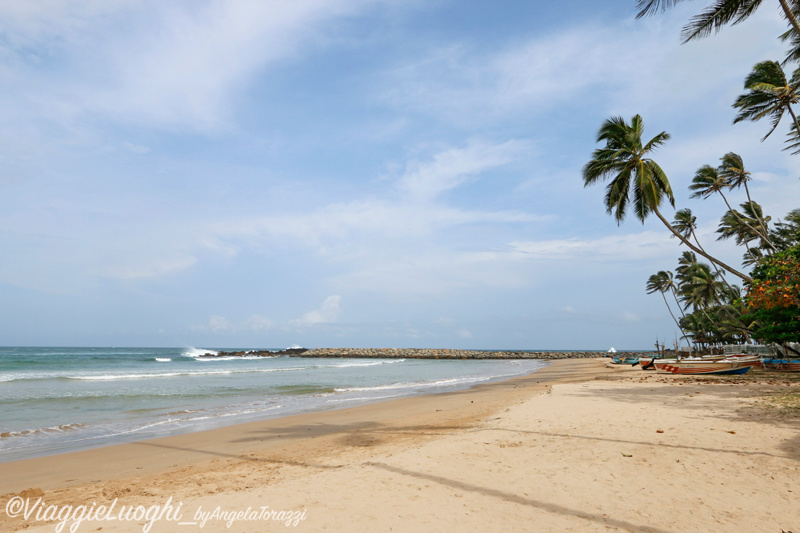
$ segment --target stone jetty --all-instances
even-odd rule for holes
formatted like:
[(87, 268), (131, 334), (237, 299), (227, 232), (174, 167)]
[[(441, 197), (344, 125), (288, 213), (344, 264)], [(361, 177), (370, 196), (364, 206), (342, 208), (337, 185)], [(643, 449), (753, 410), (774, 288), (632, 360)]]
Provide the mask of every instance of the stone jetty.
[(314, 348), (297, 355), (303, 357), (330, 358), (408, 358), (431, 359), (545, 359), (549, 360), (558, 359), (608, 357), (607, 353), (600, 351), (487, 351), (444, 349), (422, 349), (374, 348), (370, 349), (358, 348)]
[(308, 351), (304, 348), (287, 348), (289, 349), (275, 351), (265, 350), (257, 350), (237, 351), (227, 352), (223, 351), (212, 353), (206, 353), (197, 357), (206, 358), (235, 357), (267, 357), (300, 355)]
[[(318, 358), (378, 358), (441, 359), (534, 359), (551, 360), (560, 359), (608, 357), (608, 353), (601, 351), (488, 351), (447, 349), (387, 348), (316, 348), (312, 349), (298, 348), (292, 348), (278, 351), (258, 350), (210, 353), (205, 354), (199, 357), (215, 358), (222, 357), (264, 357), (287, 356)], [(655, 352), (629, 353), (630, 356), (651, 355)]]

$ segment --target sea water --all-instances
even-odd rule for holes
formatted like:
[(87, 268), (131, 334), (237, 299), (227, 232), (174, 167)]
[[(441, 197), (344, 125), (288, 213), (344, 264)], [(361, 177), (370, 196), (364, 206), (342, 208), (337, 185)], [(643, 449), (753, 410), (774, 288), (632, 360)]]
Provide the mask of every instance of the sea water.
[(0, 348), (0, 462), (214, 428), (237, 423), (317, 410), (341, 408), (399, 397), (464, 389), (473, 385), (529, 373), (546, 365), (544, 361), (526, 360), (325, 359), (281, 356), (200, 357), (215, 350), (184, 348)]

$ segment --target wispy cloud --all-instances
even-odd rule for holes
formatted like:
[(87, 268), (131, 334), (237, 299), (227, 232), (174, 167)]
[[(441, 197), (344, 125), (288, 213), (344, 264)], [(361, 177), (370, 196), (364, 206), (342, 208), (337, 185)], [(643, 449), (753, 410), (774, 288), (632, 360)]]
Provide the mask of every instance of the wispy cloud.
[(333, 295), (326, 298), (320, 307), (307, 313), (299, 319), (292, 322), (292, 325), (302, 327), (309, 326), (313, 326), (321, 324), (328, 324), (336, 322), (341, 310), (340, 307), (341, 297), (337, 295)]
[(340, 303), (342, 298), (338, 295), (331, 295), (324, 300), (319, 308), (309, 311), (299, 318), (281, 322), (272, 319), (260, 314), (254, 314), (244, 320), (237, 321), (218, 314), (213, 314), (205, 324), (193, 327), (193, 331), (203, 331), (215, 333), (237, 333), (279, 331), (303, 331), (316, 326), (336, 323), (341, 312)]
[(399, 189), (409, 194), (413, 200), (420, 201), (431, 200), (443, 193), (457, 187), (469, 179), (473, 179), (485, 171), (501, 167), (519, 159), (520, 155), (531, 149), (531, 143), (527, 141), (513, 140), (502, 143), (472, 142), (465, 148), (453, 148), (437, 153), (431, 161), (412, 161), (407, 164), (407, 169), (397, 185)]
[[(246, 90), (250, 82), (269, 65), (326, 43), (321, 33), (335, 21), (358, 14), (369, 7), (385, 4), (387, 0), (297, 0), (289, 3), (275, 0), (260, 2), (210, 0), (172, 4), (123, 1), (86, 1), (72, 2), (54, 0), (45, 2), (4, 2), (0, 10), (8, 23), (5, 33), (11, 46), (6, 52), (4, 60), (21, 66), (41, 81), (30, 98), (47, 103), (48, 113), (57, 112), (75, 117), (90, 113), (141, 124), (205, 131), (232, 127), (231, 115), (235, 109), (235, 102)], [(60, 62), (73, 67), (73, 73), (82, 75), (66, 84), (43, 84), (49, 74), (36, 68), (42, 62)]]
[(512, 254), (530, 257), (532, 259), (560, 260), (571, 259), (584, 259), (591, 262), (604, 261), (626, 261), (660, 257), (671, 257), (677, 254), (678, 245), (674, 240), (670, 241), (668, 232), (658, 232), (647, 231), (633, 234), (614, 235), (595, 239), (559, 239), (543, 241), (517, 241), (510, 244)]
[(401, 107), (445, 117), (461, 124), (479, 123), (523, 112), (544, 112), (561, 105), (573, 105), (576, 97), (588, 89), (609, 84), (615, 77), (626, 75), (633, 64), (639, 61), (640, 53), (629, 42), (647, 38), (646, 30), (639, 28), (631, 29), (630, 39), (619, 39), (618, 30), (596, 26), (583, 26), (551, 33), (538, 33), (522, 43), (516, 42), (503, 50), (488, 54), (465, 45), (444, 47), (421, 60), (409, 63), (387, 73), (385, 100)]

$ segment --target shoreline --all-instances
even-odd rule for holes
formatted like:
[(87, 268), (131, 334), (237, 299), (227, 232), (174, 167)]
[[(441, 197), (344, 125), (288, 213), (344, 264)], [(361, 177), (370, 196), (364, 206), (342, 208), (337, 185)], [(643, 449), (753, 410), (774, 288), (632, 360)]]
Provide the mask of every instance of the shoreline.
[[(51, 533), (57, 523), (8, 517), (7, 501), (44, 501), (51, 507), (107, 505), (148, 508), (178, 503), (186, 520), (210, 532), (261, 533), (272, 525), (246, 516), (247, 509), (285, 511), (302, 519), (290, 525), (301, 531), (476, 531), (557, 531), (674, 533), (684, 531), (796, 531), (800, 518), (796, 495), (800, 493), (800, 380), (777, 375), (725, 378), (663, 375), (608, 363), (608, 359), (559, 360), (533, 373), (464, 390), (390, 400), (352, 408), (299, 415), (202, 432), (0, 465), (0, 530)], [(145, 531), (146, 519), (84, 522), (81, 530), (120, 533)], [(209, 514), (215, 509), (240, 516), (233, 524), (222, 518), (198, 521), (200, 510)], [(153, 533), (194, 529), (164, 521), (150, 523)]]
[[(391, 423), (396, 417), (421, 416), (435, 416), (441, 406), (483, 413), (491, 406), (499, 408), (510, 400), (509, 393), (515, 400), (553, 383), (593, 378), (599, 373), (604, 373), (602, 360), (577, 359), (556, 361), (532, 373), (505, 380), (475, 385), (467, 389), (383, 400), (358, 406), (316, 411), (231, 425), (218, 428), (62, 453), (0, 463), (0, 496), (32, 488), (58, 489), (83, 483), (106, 481), (124, 476), (150, 474), (219, 456), (239, 456), (257, 447), (279, 448), (297, 440), (298, 428), (302, 427), (310, 438), (327, 437), (360, 426), (357, 422), (367, 416), (383, 423)], [(283, 428), (294, 437), (280, 441), (248, 438), (246, 435)], [(473, 395), (485, 405), (478, 409), (458, 405), (463, 398)], [(494, 392), (502, 392), (501, 398), (493, 398)], [(203, 447), (194, 446), (197, 441), (202, 441)], [(86, 468), (101, 463), (101, 468)]]
[[(328, 411), (371, 404), (379, 401), (467, 389), (478, 383), (490, 383), (528, 374), (549, 364), (543, 360), (495, 361), (409, 361), (402, 365), (384, 365), (405, 360), (397, 359), (356, 360), (340, 362), (336, 360), (273, 358), (262, 366), (252, 367), (263, 361), (249, 361), (243, 366), (235, 366), (238, 362), (220, 364), (229, 366), (198, 367), (198, 375), (234, 374), (254, 377), (244, 383), (247, 395), (241, 392), (244, 388), (226, 378), (224, 383), (216, 382), (217, 389), (208, 390), (198, 389), (198, 396), (207, 395), (213, 399), (218, 388), (224, 384), (233, 391), (240, 386), (238, 395), (228, 395), (225, 404), (208, 402), (190, 396), (185, 401), (175, 400), (165, 407), (165, 402), (155, 402), (156, 415), (149, 418), (140, 417), (131, 422), (124, 418), (128, 412), (112, 411), (113, 405), (107, 409), (105, 419), (91, 422), (100, 430), (90, 431), (94, 428), (86, 419), (66, 426), (64, 421), (75, 422), (75, 417), (51, 417), (49, 423), (39, 424), (39, 429), (11, 431), (0, 435), (4, 449), (0, 450), (0, 465), (15, 461), (62, 454), (183, 434), (187, 434), (318, 411)], [(316, 372), (315, 368), (330, 369), (344, 374), (346, 378), (337, 380), (328, 375), (319, 379), (302, 373)], [(195, 371), (157, 365), (152, 367), (168, 376), (182, 372), (188, 377)], [(25, 432), (48, 437), (53, 434), (64, 438), (63, 442), (54, 439), (24, 442)], [(101, 377), (125, 378), (123, 374), (109, 369), (101, 371)], [(266, 385), (260, 372), (267, 372), (267, 376), (290, 376), (282, 380), (270, 378)], [(44, 406), (51, 411), (58, 412), (57, 403)], [(144, 368), (139, 376), (135, 370), (132, 377), (148, 377)], [(424, 373), (412, 370), (417, 367), (433, 369)], [(251, 352), (239, 352), (238, 355), (252, 359)], [(115, 406), (122, 411), (129, 407), (121, 403)], [(17, 420), (25, 416), (25, 411), (18, 410)], [(231, 356), (219, 354), (222, 359), (230, 361)], [(36, 427), (26, 422), (17, 427)], [(75, 426), (77, 431), (58, 431)], [(377, 378), (373, 369), (390, 369), (378, 372)], [(401, 367), (413, 369), (403, 374)], [(123, 386), (130, 382), (121, 381)]]

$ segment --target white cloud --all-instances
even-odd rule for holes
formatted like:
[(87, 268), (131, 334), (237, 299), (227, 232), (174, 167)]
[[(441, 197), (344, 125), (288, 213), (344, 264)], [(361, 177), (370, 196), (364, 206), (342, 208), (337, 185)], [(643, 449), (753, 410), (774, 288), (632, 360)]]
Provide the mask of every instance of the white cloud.
[(469, 179), (489, 170), (506, 165), (520, 158), (520, 156), (531, 149), (530, 142), (512, 140), (499, 144), (492, 144), (484, 142), (472, 142), (465, 148), (454, 148), (442, 151), (434, 156), (432, 161), (423, 162), (413, 161), (408, 164), (406, 171), (397, 186), (415, 199), (424, 201), (431, 200), (442, 193), (454, 189)]
[(424, 59), (412, 62), (388, 72), (384, 98), (395, 105), (445, 117), (460, 124), (482, 123), (522, 112), (543, 112), (559, 106), (580, 103), (585, 91), (612, 86), (615, 79), (625, 78), (629, 83), (634, 66), (643, 62), (641, 49), (642, 41), (657, 41), (657, 36), (649, 36), (645, 27), (626, 27), (622, 36), (619, 27), (611, 28), (585, 25), (551, 33), (538, 32), (523, 42), (516, 41), (504, 50), (487, 54), (466, 45), (447, 46), (433, 52), (427, 51)]
[(641, 319), (637, 314), (629, 312), (627, 312), (627, 311), (623, 313), (622, 317), (624, 321), (631, 322), (637, 322), (641, 321)]
[(123, 142), (122, 145), (123, 148), (133, 153), (138, 154), (146, 154), (151, 152), (151, 148), (145, 146), (132, 143), (128, 142)]
[[(313, 47), (325, 45), (324, 32), (336, 21), (359, 13), (372, 6), (384, 4), (390, 0), (267, 0), (258, 2), (213, 0), (172, 3), (85, 0), (74, 2), (63, 0), (0, 3), (0, 15), (4, 15), (4, 33), (12, 45), (0, 59), (16, 65), (27, 63), (30, 76), (39, 78), (39, 83), (33, 84), (30, 98), (46, 106), (48, 115), (56, 113), (73, 117), (85, 112), (96, 113), (138, 123), (207, 131), (231, 127), (231, 114), (236, 102), (253, 78), (267, 66)], [(54, 84), (41, 79), (47, 73), (34, 70), (38, 62), (63, 60), (72, 66), (73, 78)]]
[(261, 315), (255, 314), (242, 322), (232, 321), (226, 317), (219, 315), (212, 315), (207, 323), (202, 326), (196, 326), (191, 329), (197, 331), (210, 331), (214, 333), (228, 332), (231, 333), (254, 332), (259, 332), (276, 329), (276, 324), (268, 318)]
[(230, 330), (231, 326), (227, 318), (219, 315), (213, 315), (209, 320), (208, 324), (208, 328), (212, 331), (216, 333), (222, 331)]
[(290, 240), (294, 245), (311, 246), (323, 255), (342, 258), (379, 253), (383, 249), (423, 248), (428, 239), (452, 229), (472, 224), (510, 225), (546, 221), (553, 217), (512, 210), (478, 210), (452, 207), (436, 197), (442, 193), (464, 185), (467, 179), (478, 180), (488, 171), (514, 163), (524, 156), (529, 143), (520, 139), (501, 143), (473, 142), (465, 148), (446, 148), (425, 161), (412, 161), (403, 175), (399, 177), (393, 187), (408, 194), (401, 197), (390, 195), (378, 198), (367, 198), (332, 204), (297, 214), (278, 213), (265, 216), (241, 217), (212, 222), (204, 227), (203, 247), (235, 253), (242, 247), (257, 247), (276, 240)]
[(307, 326), (312, 326), (322, 324), (328, 324), (336, 322), (340, 313), (340, 305), (341, 297), (337, 295), (333, 295), (326, 298), (320, 308), (307, 313), (301, 318), (292, 322), (292, 324), (300, 327)]
[(252, 315), (245, 323), (245, 328), (254, 331), (262, 331), (272, 329), (275, 327), (275, 323), (268, 318), (260, 315)]
[(197, 264), (197, 258), (190, 255), (171, 255), (159, 256), (146, 255), (142, 256), (131, 256), (113, 259), (111, 264), (102, 270), (101, 275), (122, 280), (131, 280), (143, 278), (163, 277), (187, 270)]
[(13, 49), (26, 49), (29, 54), (38, 47), (53, 48), (66, 45), (81, 39), (97, 23), (101, 22), (107, 17), (135, 3), (131, 0), (33, 0), (21, 1), (7, 0), (0, 3), (0, 19), (4, 21), (3, 30), (8, 42)]
[(536, 259), (561, 260), (568, 259), (585, 259), (589, 261), (626, 261), (659, 257), (673, 257), (679, 253), (677, 242), (669, 239), (669, 234), (666, 229), (661, 232), (646, 231), (634, 234), (614, 235), (597, 239), (581, 239), (577, 238), (542, 241), (517, 241), (510, 244), (512, 253)]

